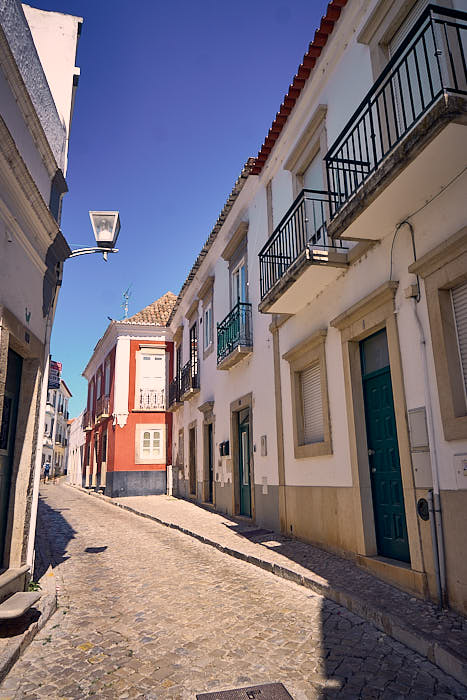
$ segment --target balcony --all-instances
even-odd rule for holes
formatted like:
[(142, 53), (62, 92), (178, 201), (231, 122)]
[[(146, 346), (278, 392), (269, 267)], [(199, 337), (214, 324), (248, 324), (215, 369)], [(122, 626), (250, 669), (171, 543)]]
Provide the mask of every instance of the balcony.
[(192, 359), (184, 365), (181, 371), (180, 394), (180, 400), (183, 401), (190, 399), (195, 394), (199, 392), (200, 385), (199, 382), (199, 364), (197, 359)]
[(302, 308), (322, 287), (335, 279), (341, 270), (348, 266), (347, 249), (339, 240), (335, 245), (328, 235), (326, 222), (329, 197), (327, 192), (304, 189), (291, 206), (259, 254), (260, 264), (260, 282), (261, 300), (259, 307), (260, 312), (294, 314)]
[(331, 189), (329, 235), (335, 239), (343, 235), (356, 240), (379, 239), (393, 231), (396, 225), (425, 204), (464, 169), (467, 156), (467, 142), (465, 131), (467, 120), (467, 75), (465, 49), (467, 38), (467, 13), (430, 5), (414, 25), (382, 73), (351, 118), (325, 157), (329, 185)]
[(96, 422), (109, 417), (110, 413), (110, 395), (103, 395), (96, 400)]
[(181, 397), (181, 378), (178, 374), (169, 384), (169, 401), (167, 411), (173, 411), (182, 405)]
[(217, 369), (222, 370), (227, 370), (244, 358), (252, 353), (253, 347), (252, 318), (252, 306), (251, 304), (238, 301), (234, 307), (225, 318), (222, 322), (217, 325)]
[(140, 389), (137, 406), (137, 410), (146, 411), (161, 411), (165, 410), (165, 389)]
[(53, 404), (48, 401), (47, 400), (46, 407), (46, 412), (53, 415), (55, 413), (55, 409), (53, 405)]
[(90, 411), (86, 410), (83, 414), (82, 423), (82, 429), (85, 431), (91, 431), (93, 427), (93, 425), (92, 416)]

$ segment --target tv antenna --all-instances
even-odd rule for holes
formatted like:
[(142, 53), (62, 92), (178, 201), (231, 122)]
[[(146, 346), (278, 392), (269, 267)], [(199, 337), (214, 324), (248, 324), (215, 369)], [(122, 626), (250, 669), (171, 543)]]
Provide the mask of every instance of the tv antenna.
[(123, 293), (122, 297), (123, 299), (121, 306), (123, 309), (124, 315), (124, 319), (128, 319), (129, 299), (131, 296), (131, 291), (130, 293), (131, 284)]

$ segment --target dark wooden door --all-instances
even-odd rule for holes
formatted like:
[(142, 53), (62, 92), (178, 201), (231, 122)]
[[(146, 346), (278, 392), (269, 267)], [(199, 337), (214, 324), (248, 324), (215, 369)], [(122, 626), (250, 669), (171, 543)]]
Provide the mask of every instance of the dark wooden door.
[(368, 450), (372, 491), (377, 547), (380, 555), (399, 560), (409, 562), (410, 558), (397, 435), (386, 333), (384, 329), (361, 343), (362, 373)]
[(22, 369), (22, 358), (13, 351), (9, 349), (8, 354), (5, 391), (0, 429), (0, 568), (3, 563), (10, 491), (11, 477), (13, 466), (15, 438)]
[(189, 486), (190, 494), (196, 494), (196, 434), (194, 428), (190, 428), (189, 431)]
[(250, 467), (250, 417), (249, 408), (239, 412), (238, 436), (239, 472), (240, 498), (240, 514), (251, 517), (251, 490)]

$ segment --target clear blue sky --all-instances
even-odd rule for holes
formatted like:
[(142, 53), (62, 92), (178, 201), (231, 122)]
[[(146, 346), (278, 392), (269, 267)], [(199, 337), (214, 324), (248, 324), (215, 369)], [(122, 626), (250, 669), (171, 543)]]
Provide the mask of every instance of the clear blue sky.
[(122, 292), (131, 284), (130, 315), (170, 290), (177, 293), (226, 200), (245, 161), (257, 153), (328, 3), (323, 0), (178, 0), (30, 0), (32, 6), (83, 16), (84, 22), (76, 60), (81, 72), (72, 126), (67, 179), (70, 190), (63, 202), (62, 231), (71, 246), (94, 244), (87, 210), (119, 209), (122, 226), (118, 243), (120, 252), (104, 263), (100, 255), (88, 256), (66, 261), (52, 339), (52, 356), (63, 363), (63, 376), (72, 392), (71, 415), (79, 413), (85, 403), (86, 383), (81, 374), (93, 349), (108, 325), (108, 317), (122, 318)]

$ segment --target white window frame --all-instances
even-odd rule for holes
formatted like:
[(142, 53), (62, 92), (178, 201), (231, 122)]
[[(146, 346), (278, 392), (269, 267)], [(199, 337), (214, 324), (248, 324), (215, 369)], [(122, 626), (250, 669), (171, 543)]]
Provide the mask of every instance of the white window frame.
[(212, 303), (209, 303), (203, 310), (203, 324), (204, 350), (208, 349), (212, 346), (213, 340), (213, 322)]
[[(141, 431), (140, 444), (140, 453), (143, 459), (156, 458), (160, 458), (162, 453), (162, 433), (161, 429), (144, 429)], [(144, 443), (149, 439), (149, 451), (145, 452), (146, 448)], [(154, 443), (156, 439), (159, 441), (159, 446), (156, 450), (154, 447)], [(148, 439), (145, 435), (149, 435)]]
[[(141, 464), (164, 465), (166, 462), (166, 425), (163, 423), (140, 423), (135, 426), (135, 464)], [(144, 436), (146, 432), (150, 432), (150, 450), (148, 454), (144, 454)], [(160, 440), (159, 449), (156, 453), (153, 448), (153, 435), (158, 431)]]
[[(231, 273), (231, 290), (232, 308), (234, 308), (238, 301), (246, 303), (248, 298), (247, 264), (246, 260), (246, 256), (243, 256)], [(236, 294), (236, 278), (238, 274), (240, 294)], [(244, 271), (244, 284), (242, 286), (241, 273), (242, 268)]]

